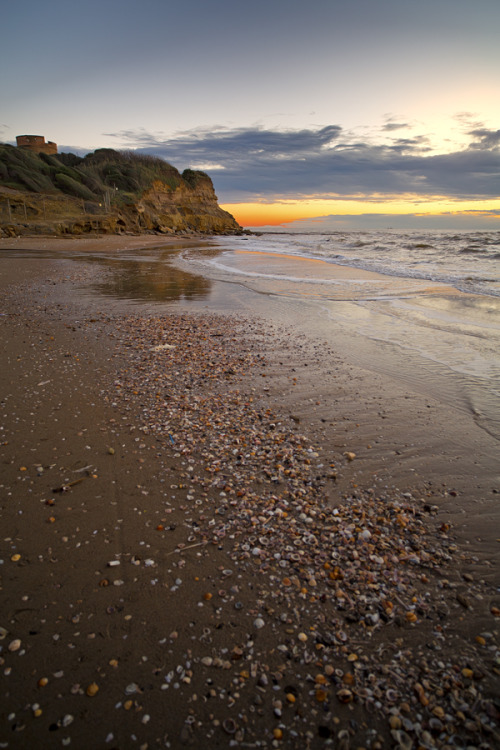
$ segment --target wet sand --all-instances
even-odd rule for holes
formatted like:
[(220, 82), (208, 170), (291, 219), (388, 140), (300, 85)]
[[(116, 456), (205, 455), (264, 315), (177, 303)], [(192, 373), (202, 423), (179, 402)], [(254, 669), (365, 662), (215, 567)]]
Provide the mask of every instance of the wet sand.
[[(498, 745), (498, 556), (497, 491), (490, 462), (491, 444), (480, 429), (472, 435), (454, 411), (349, 363), (339, 354), (253, 313), (216, 315), (198, 305), (177, 304), (155, 316), (76, 291), (105, 277), (101, 266), (66, 261), (0, 258), (2, 294), (2, 496), (1, 747), (8, 747), (329, 747), (494, 747)], [(112, 238), (110, 247), (118, 251), (124, 239)], [(403, 438), (411, 424), (411, 443)]]

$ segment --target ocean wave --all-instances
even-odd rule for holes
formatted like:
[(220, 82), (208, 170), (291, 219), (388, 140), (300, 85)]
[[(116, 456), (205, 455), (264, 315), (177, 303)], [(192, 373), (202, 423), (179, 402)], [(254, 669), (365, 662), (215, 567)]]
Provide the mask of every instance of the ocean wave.
[[(364, 232), (320, 234), (264, 234), (250, 238), (245, 244), (245, 250), (284, 254), (313, 259), (377, 272), (385, 275), (421, 279), (450, 284), (463, 291), (500, 296), (500, 269), (496, 274), (492, 268), (492, 260), (497, 261), (500, 256), (500, 232), (466, 232), (462, 234), (441, 232), (418, 232), (374, 231)], [(234, 249), (234, 240), (227, 240), (226, 247)]]

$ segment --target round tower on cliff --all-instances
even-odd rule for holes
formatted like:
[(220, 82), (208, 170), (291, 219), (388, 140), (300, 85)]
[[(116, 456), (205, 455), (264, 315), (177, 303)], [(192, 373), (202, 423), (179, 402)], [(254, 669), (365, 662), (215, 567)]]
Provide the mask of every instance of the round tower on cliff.
[(57, 144), (51, 141), (45, 142), (45, 137), (38, 135), (20, 135), (16, 137), (17, 147), (27, 149), (36, 153), (57, 154)]

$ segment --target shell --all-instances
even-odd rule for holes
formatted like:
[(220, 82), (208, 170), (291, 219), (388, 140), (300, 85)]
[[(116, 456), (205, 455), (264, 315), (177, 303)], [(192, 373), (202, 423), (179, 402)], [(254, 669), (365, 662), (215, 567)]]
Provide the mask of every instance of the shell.
[(236, 722), (231, 718), (225, 718), (222, 723), (222, 727), (225, 732), (230, 735), (234, 734), (236, 732), (237, 728)]

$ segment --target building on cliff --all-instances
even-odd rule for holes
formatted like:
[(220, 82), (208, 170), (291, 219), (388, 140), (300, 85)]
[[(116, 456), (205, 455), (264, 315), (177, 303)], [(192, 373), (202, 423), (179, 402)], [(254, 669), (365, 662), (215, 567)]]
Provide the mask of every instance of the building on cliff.
[(30, 150), (36, 153), (57, 154), (57, 144), (51, 141), (45, 142), (45, 137), (37, 135), (20, 135), (16, 137), (17, 147)]

